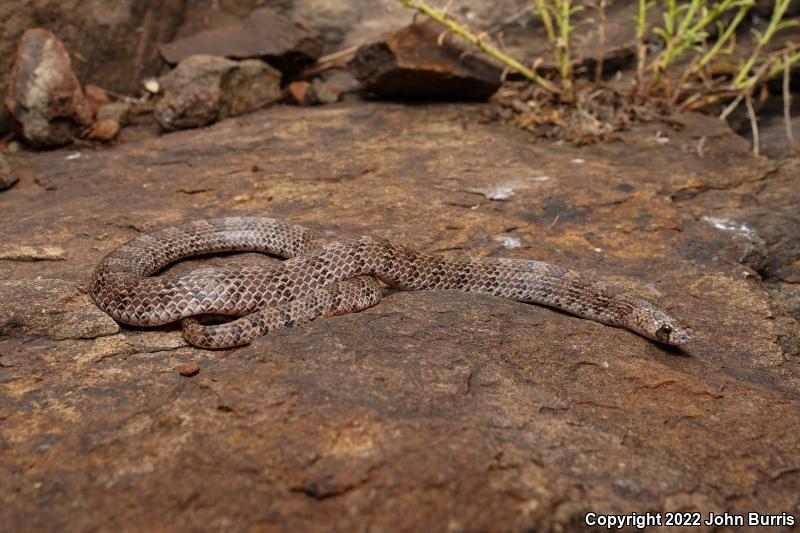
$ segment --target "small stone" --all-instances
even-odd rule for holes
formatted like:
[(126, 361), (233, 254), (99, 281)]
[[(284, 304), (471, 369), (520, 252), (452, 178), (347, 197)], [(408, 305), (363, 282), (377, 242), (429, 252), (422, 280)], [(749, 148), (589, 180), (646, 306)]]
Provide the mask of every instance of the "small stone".
[(340, 97), (340, 92), (336, 90), (330, 85), (319, 79), (314, 79), (312, 83), (311, 92), (311, 97), (314, 103), (323, 104), (331, 104), (337, 102)]
[(298, 105), (304, 106), (309, 104), (309, 95), (312, 85), (309, 81), (296, 81), (289, 84), (287, 88), (287, 92), (292, 102)]
[(11, 187), (18, 182), (19, 178), (13, 171), (10, 163), (6, 157), (0, 154), (0, 191), (7, 189)]
[(96, 123), (90, 128), (86, 132), (84, 135), (88, 139), (101, 142), (109, 142), (115, 138), (120, 129), (119, 123), (113, 119), (105, 119)]
[(178, 370), (181, 376), (190, 377), (194, 376), (199, 373), (200, 369), (196, 363), (186, 363), (181, 365)]
[(142, 85), (146, 91), (152, 94), (158, 94), (161, 90), (159, 81), (155, 78), (148, 78), (142, 81)]

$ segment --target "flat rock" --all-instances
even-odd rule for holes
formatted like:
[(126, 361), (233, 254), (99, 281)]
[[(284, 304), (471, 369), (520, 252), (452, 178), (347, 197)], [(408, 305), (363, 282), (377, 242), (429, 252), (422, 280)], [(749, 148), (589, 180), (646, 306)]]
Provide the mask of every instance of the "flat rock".
[(120, 331), (119, 325), (97, 309), (93, 309), (91, 298), (77, 289), (75, 284), (64, 280), (54, 279), (38, 279), (36, 280), (10, 280), (0, 281), (0, 299), (3, 303), (3, 312), (0, 319), (0, 336), (32, 336), (59, 340), (96, 338), (115, 334)]
[(281, 73), (261, 60), (234, 61), (218, 56), (196, 55), (185, 59), (172, 71), (159, 79), (164, 95), (155, 106), (155, 118), (163, 129), (170, 130), (203, 126), (225, 117), (238, 115), (257, 109), (280, 99), (282, 95), (280, 87)]
[(0, 259), (4, 260), (21, 261), (57, 261), (66, 259), (66, 251), (59, 246), (51, 245), (34, 246), (3, 243), (0, 247)]
[(253, 11), (244, 19), (219, 27), (205, 30), (160, 46), (161, 54), (167, 62), (174, 64), (194, 55), (211, 55), (239, 59), (259, 58), (264, 59), (290, 76), (312, 63), (320, 56), (322, 49), (321, 44), (314, 38), (306, 27), (291, 20), (270, 8), (262, 7)]
[(348, 66), (350, 70), (368, 91), (383, 97), (410, 99), (485, 100), (500, 88), (501, 69), (468, 52), (465, 47), (454, 43), (453, 37), (447, 38), (443, 27), (437, 22), (429, 20), (411, 24), (393, 34), (385, 40), (361, 46)]
[[(198, 129), (88, 151), (65, 162), (71, 151), (14, 155), (21, 182), (0, 198), (6, 223), (0, 225), (0, 241), (10, 246), (56, 243), (68, 252), (62, 261), (34, 262), (0, 260), (0, 309), (14, 310), (0, 337), (0, 491), (4, 496), (0, 519), (12, 529), (159, 529), (424, 530), (581, 531), (585, 512), (667, 511), (797, 513), (800, 502), (800, 347), (797, 323), (776, 296), (798, 280), (796, 161), (779, 164), (751, 157), (749, 145), (713, 118), (689, 115), (672, 124), (652, 123), (621, 134), (619, 142), (578, 147), (538, 140), (509, 125), (485, 123), (477, 105), (412, 106), (345, 103), (322, 107), (279, 106)], [(541, 307), (496, 298), (449, 292), (393, 292), (367, 311), (275, 332), (240, 350), (204, 351), (184, 345), (177, 324), (153, 329), (117, 327), (80, 291), (92, 269), (108, 251), (147, 230), (192, 219), (229, 215), (267, 215), (315, 227), (329, 238), (370, 233), (445, 255), (532, 258), (585, 270), (661, 303), (696, 329), (697, 340), (679, 353), (633, 334)], [(258, 254), (237, 254), (183, 261), (166, 271), (173, 274), (206, 266), (261, 265), (270, 260)], [(768, 265), (758, 272), (742, 262), (743, 252), (757, 239), (743, 239), (741, 224), (761, 238)], [(189, 362), (202, 370), (189, 380), (176, 370)]]
[(6, 108), (17, 124), (26, 141), (37, 147), (59, 146), (71, 143), (79, 128), (91, 124), (93, 112), (72, 69), (69, 55), (58, 38), (49, 31), (37, 28), (25, 32), (20, 40), (4, 103)]

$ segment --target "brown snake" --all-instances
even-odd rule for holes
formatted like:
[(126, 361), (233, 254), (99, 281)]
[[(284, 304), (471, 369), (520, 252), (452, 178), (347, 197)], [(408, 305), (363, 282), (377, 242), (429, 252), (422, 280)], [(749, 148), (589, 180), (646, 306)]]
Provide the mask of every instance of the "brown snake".
[[(183, 335), (190, 343), (203, 348), (225, 348), (246, 344), (269, 331), (313, 320), (318, 317), (357, 312), (376, 304), (383, 294), (378, 280), (402, 290), (456, 290), (494, 295), (554, 307), (575, 315), (613, 326), (625, 327), (645, 337), (668, 345), (681, 345), (691, 340), (694, 334), (663, 309), (638, 296), (576, 271), (533, 260), (436, 256), (428, 254), (376, 237), (363, 237), (326, 243), (315, 233), (300, 226), (268, 218), (240, 217), (196, 221), (144, 234), (117, 248), (104, 258), (90, 278), (91, 295), (99, 307), (117, 321), (136, 326), (155, 326), (183, 319)], [(261, 267), (202, 269), (187, 274), (148, 277), (173, 262), (184, 257), (225, 251), (258, 251), (288, 259), (277, 264)], [(192, 316), (209, 314), (228, 315), (242, 317), (222, 325), (205, 325)]]

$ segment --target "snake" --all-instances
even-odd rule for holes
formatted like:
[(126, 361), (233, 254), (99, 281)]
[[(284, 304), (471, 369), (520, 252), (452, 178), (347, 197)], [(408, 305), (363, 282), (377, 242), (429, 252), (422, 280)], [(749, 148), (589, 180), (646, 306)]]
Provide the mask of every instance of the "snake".
[[(400, 290), (452, 290), (496, 296), (546, 306), (607, 325), (624, 328), (663, 345), (680, 346), (692, 340), (695, 333), (664, 309), (639, 295), (579, 271), (531, 259), (480, 257), (457, 257), (431, 254), (372, 235), (328, 241), (312, 229), (280, 220), (262, 217), (227, 217), (192, 221), (143, 233), (110, 252), (93, 271), (89, 282), (90, 295), (99, 308), (120, 323), (136, 326), (157, 326), (181, 320), (184, 339), (199, 348), (220, 349), (245, 345), (271, 331), (305, 323), (318, 318), (359, 312), (379, 303), (385, 286)], [(153, 275), (182, 258), (222, 252), (262, 252), (283, 260), (263, 266), (202, 268), (188, 273)], [(219, 323), (223, 316), (230, 321)]]

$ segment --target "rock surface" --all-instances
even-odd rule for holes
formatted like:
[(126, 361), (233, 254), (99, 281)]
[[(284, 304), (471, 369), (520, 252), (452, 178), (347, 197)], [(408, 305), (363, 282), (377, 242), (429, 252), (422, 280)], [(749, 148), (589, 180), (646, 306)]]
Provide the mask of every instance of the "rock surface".
[(501, 69), (476, 56), (465, 47), (454, 43), (451, 35), (449, 39), (444, 29), (437, 21), (428, 20), (406, 26), (383, 41), (365, 45), (359, 48), (348, 67), (369, 92), (388, 98), (415, 99), (476, 100), (485, 100), (500, 88), (501, 78)]
[[(0, 308), (12, 310), (0, 323), (0, 522), (27, 529), (192, 529), (391, 530), (583, 530), (584, 512), (726, 511), (800, 514), (800, 351), (797, 323), (774, 295), (798, 286), (797, 161), (780, 165), (751, 158), (748, 145), (713, 118), (680, 117), (681, 126), (653, 123), (622, 134), (620, 142), (580, 147), (537, 141), (513, 127), (484, 122), (478, 109), (468, 106), (338, 105), (317, 108), (277, 107), (210, 126), (92, 151), (17, 155), (21, 184), (0, 196), (0, 241), (7, 246), (63, 247), (63, 261), (0, 260)], [(225, 215), (269, 215), (312, 226), (331, 237), (372, 233), (441, 254), (533, 258), (584, 269), (660, 302), (694, 326), (699, 337), (683, 352), (668, 350), (631, 333), (543, 308), (491, 297), (445, 292), (393, 293), (367, 311), (276, 332), (243, 349), (205, 352), (185, 345), (176, 325), (153, 329), (119, 327), (95, 308), (82, 289), (91, 269), (108, 251), (145, 230), (190, 219)], [(168, 271), (181, 272), (203, 265), (256, 265), (268, 260), (254, 253), (184, 261)], [(767, 260), (760, 273), (741, 261), (754, 242)], [(186, 379), (177, 369), (196, 364), (198, 375)]]
[(155, 106), (155, 118), (164, 130), (199, 127), (229, 116), (234, 116), (257, 109), (280, 99), (282, 95), (280, 87), (281, 73), (260, 60), (233, 61), (219, 56), (197, 55), (185, 59), (172, 71), (159, 79), (165, 95)]
[(257, 58), (266, 60), (290, 76), (314, 62), (321, 55), (322, 47), (306, 27), (293, 21), (270, 8), (264, 7), (255, 10), (242, 20), (217, 28), (205, 30), (161, 46), (161, 51), (165, 60), (174, 64), (194, 55), (209, 55), (226, 57), (236, 59), (248, 59)]
[(42, 29), (32, 29), (25, 32), (20, 40), (19, 46), (8, 86), (8, 94), (4, 101), (5, 107), (18, 125), (25, 140), (36, 147), (62, 146), (71, 143), (80, 128), (92, 123), (93, 109), (72, 69), (69, 55), (57, 37), (50, 32)]

